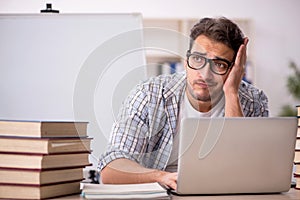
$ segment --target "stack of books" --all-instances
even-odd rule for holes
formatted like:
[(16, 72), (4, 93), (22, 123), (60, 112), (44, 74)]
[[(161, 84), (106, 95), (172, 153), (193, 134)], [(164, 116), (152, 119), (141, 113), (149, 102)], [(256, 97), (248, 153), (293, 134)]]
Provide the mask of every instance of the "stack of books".
[(44, 121), (40, 122), (34, 121), (0, 121), (0, 199), (41, 199), (72, 194), (80, 193), (80, 183), (83, 179), (83, 168), (90, 165), (89, 161), (90, 147), (91, 140), (87, 135), (87, 122), (56, 122)]
[(296, 182), (296, 189), (300, 189), (300, 105), (298, 105), (297, 108), (298, 127), (297, 132), (297, 137), (295, 151), (295, 156), (294, 161), (296, 170), (295, 171), (294, 175)]

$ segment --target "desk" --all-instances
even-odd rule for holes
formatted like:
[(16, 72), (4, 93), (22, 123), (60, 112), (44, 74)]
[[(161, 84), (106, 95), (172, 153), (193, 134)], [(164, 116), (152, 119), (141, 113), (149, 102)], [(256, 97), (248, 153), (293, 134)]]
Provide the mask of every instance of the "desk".
[[(174, 196), (172, 195), (171, 199), (174, 200), (198, 200), (196, 199), (203, 200), (252, 200), (300, 200), (300, 190), (290, 189), (290, 191), (286, 193), (277, 194), (273, 194), (253, 195), (215, 195), (209, 196), (205, 195), (201, 196), (184, 196), (186, 197), (180, 196)], [(79, 195), (71, 195), (73, 196), (68, 196), (59, 198), (55, 198), (53, 199), (60, 200), (84, 200), (84, 198)]]

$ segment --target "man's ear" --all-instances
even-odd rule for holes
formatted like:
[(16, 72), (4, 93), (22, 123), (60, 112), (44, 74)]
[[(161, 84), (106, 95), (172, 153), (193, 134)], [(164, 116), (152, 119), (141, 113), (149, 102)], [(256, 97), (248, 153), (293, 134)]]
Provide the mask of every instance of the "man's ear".
[(187, 60), (186, 58), (183, 60), (184, 68), (187, 72), (188, 67)]

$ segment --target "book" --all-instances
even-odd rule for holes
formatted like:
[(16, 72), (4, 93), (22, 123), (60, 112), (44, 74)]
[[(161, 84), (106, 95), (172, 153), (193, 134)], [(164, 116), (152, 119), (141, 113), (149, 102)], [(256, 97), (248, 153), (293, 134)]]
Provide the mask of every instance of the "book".
[(295, 150), (294, 157), (294, 163), (296, 164), (300, 164), (300, 150)]
[(0, 136), (8, 136), (31, 137), (37, 137), (41, 138), (46, 137), (87, 137), (87, 122), (66, 122), (60, 121), (62, 122), (46, 121), (18, 121), (0, 120)]
[(160, 198), (169, 199), (169, 196), (166, 189), (159, 184), (160, 183), (154, 182), (156, 183), (152, 183), (130, 184), (85, 184), (83, 185), (82, 194), (86, 199), (136, 199), (140, 198), (143, 199), (147, 198), (149, 199)]
[(57, 153), (78, 152), (90, 152), (90, 146), (91, 138), (32, 138), (10, 137), (0, 137), (0, 152), (5, 152), (28, 153), (35, 153), (46, 154)]
[(4, 168), (27, 169), (57, 169), (67, 167), (82, 167), (90, 165), (88, 158), (89, 154), (90, 153), (79, 153), (57, 154), (49, 154), (45, 155), (41, 154), (28, 154), (4, 153), (0, 153), (0, 168)]
[(296, 183), (295, 189), (296, 189), (300, 190), (300, 177), (295, 177)]
[(300, 139), (300, 105), (296, 105), (297, 111), (298, 124), (297, 135), (297, 139), (299, 137)]
[(296, 141), (295, 150), (300, 150), (300, 138), (297, 138)]
[[(300, 170), (300, 165), (296, 166), (296, 172), (294, 174), (294, 179), (296, 183), (296, 184), (295, 188), (298, 189), (300, 189), (300, 172), (299, 174)], [(298, 170), (297, 168), (298, 166)]]
[(80, 192), (80, 181), (75, 181), (73, 182), (68, 182), (57, 184), (53, 184), (41, 186), (26, 185), (16, 184), (0, 184), (0, 199), (40, 199), (56, 197), (72, 194), (79, 194)]
[(294, 175), (300, 177), (300, 164), (295, 164), (295, 168)]
[(15, 169), (1, 169), (0, 167), (0, 184), (19, 184), (40, 185), (44, 185), (52, 183), (59, 183), (69, 181), (82, 180), (84, 179), (83, 174), (83, 168), (70, 168), (54, 170), (37, 170)]

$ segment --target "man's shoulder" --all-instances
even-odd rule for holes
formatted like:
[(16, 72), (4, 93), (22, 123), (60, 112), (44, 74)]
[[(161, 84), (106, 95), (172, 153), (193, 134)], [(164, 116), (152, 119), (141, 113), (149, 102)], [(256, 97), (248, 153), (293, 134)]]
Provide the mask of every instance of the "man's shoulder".
[(258, 98), (263, 95), (264, 96), (266, 96), (262, 90), (258, 88), (253, 85), (242, 80), (242, 81), (239, 88), (239, 93), (242, 97), (254, 99)]
[(151, 82), (155, 82), (159, 83), (166, 84), (174, 80), (178, 80), (182, 78), (185, 74), (186, 73), (180, 72), (176, 73), (170, 74), (163, 74), (153, 77), (149, 78), (148, 81)]
[(149, 88), (148, 87), (154, 88), (153, 87), (165, 88), (168, 87), (172, 87), (177, 84), (177, 83), (183, 81), (181, 80), (185, 78), (185, 73), (181, 72), (180, 73), (168, 74), (163, 74), (158, 76), (152, 77), (151, 77), (145, 81), (141, 83), (141, 86)]

